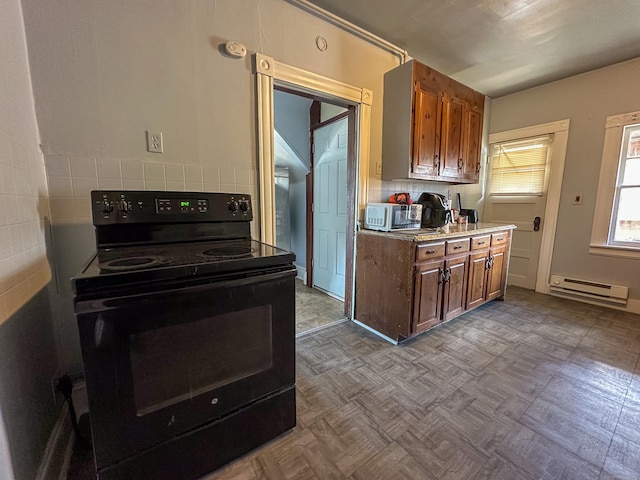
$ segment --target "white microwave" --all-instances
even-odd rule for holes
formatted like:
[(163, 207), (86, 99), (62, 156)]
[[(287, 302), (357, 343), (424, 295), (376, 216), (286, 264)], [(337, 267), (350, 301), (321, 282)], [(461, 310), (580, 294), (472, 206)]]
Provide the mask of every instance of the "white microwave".
[(419, 229), (421, 225), (422, 209), (422, 204), (407, 205), (403, 204), (381, 203), (367, 203), (365, 211), (364, 228), (372, 230), (387, 231), (409, 229)]

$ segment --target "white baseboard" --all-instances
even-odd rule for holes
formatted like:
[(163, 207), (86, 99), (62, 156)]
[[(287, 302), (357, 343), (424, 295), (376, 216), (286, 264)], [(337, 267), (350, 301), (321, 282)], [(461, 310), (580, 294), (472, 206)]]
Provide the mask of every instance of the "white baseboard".
[(307, 285), (307, 273), (306, 268), (296, 264), (295, 266), (297, 271), (297, 278), (302, 280), (305, 285)]
[(35, 478), (37, 480), (64, 480), (66, 478), (73, 449), (73, 441), (74, 439), (72, 426), (68, 408), (65, 402), (60, 411), (58, 418), (50, 436), (39, 468)]

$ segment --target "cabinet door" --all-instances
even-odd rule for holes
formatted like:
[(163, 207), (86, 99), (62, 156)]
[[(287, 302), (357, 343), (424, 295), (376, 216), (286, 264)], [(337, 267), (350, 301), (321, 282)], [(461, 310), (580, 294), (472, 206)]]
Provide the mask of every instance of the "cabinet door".
[(506, 257), (507, 247), (505, 246), (499, 246), (490, 249), (487, 289), (487, 301), (503, 296), (505, 289), (507, 261)]
[(461, 176), (464, 138), (463, 132), (464, 118), (465, 102), (458, 98), (444, 94), (443, 96), (441, 142), (440, 150), (441, 154), (441, 161), (439, 175), (445, 177), (450, 177), (457, 178)]
[(449, 320), (463, 313), (465, 309), (466, 292), (467, 282), (469, 256), (465, 255), (446, 260), (445, 265), (445, 274), (443, 310), (443, 321)]
[(479, 177), (482, 136), (483, 110), (468, 104), (465, 106), (464, 123), (464, 144), (462, 168), (462, 176), (465, 181), (470, 182), (478, 182)]
[(411, 333), (417, 333), (423, 331), (434, 326), (439, 323), (441, 314), (444, 261), (435, 261), (417, 265), (415, 274), (414, 305), (413, 319)]
[(433, 176), (438, 175), (438, 171), (440, 159), (440, 134), (441, 102), (439, 93), (417, 80), (414, 85), (413, 128), (412, 173), (416, 175)]
[(469, 261), (469, 274), (466, 309), (471, 309), (477, 307), (485, 302), (487, 278), (488, 255), (488, 251), (485, 250), (481, 252), (472, 254)]

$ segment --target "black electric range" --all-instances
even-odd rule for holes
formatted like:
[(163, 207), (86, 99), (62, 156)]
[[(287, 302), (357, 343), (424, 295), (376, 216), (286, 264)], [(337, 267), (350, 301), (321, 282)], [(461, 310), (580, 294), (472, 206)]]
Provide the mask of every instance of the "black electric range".
[(85, 371), (97, 475), (100, 480), (124, 480), (146, 478), (157, 480), (196, 479), (295, 427), (295, 255), (250, 238), (253, 209), (250, 195), (191, 192), (93, 191), (92, 195), (93, 220), (96, 230), (96, 252), (73, 281), (75, 310), (79, 330)]

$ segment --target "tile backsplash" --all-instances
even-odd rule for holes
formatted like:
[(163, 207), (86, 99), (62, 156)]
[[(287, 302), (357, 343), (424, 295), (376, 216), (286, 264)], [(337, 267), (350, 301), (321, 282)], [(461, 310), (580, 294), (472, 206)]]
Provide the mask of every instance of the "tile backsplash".
[(482, 209), (483, 191), (483, 181), (477, 184), (458, 185), (439, 182), (413, 181), (382, 181), (378, 179), (374, 179), (370, 181), (368, 196), (368, 202), (388, 202), (391, 195), (395, 193), (408, 192), (413, 200), (417, 200), (423, 192), (432, 192), (442, 194), (451, 198), (451, 207), (458, 208), (457, 193), (460, 193), (464, 208), (471, 208)]
[(234, 165), (190, 165), (130, 159), (98, 158), (84, 158), (75, 156), (53, 155), (45, 155), (53, 223), (82, 223), (91, 221), (90, 201), (90, 191), (95, 189), (128, 190), (189, 191), (249, 193), (257, 200), (257, 173), (255, 169), (240, 168)]

